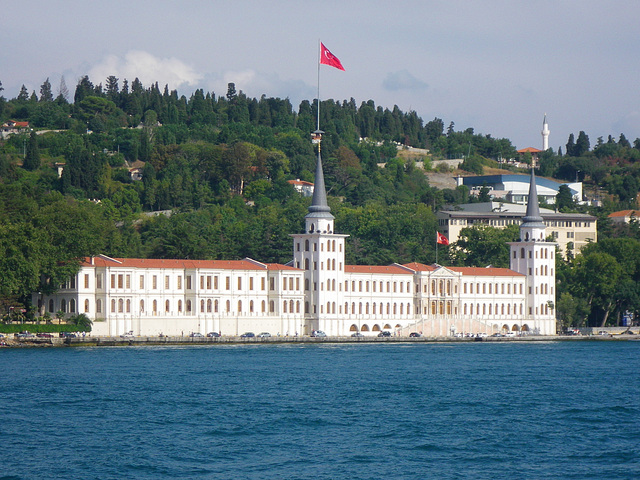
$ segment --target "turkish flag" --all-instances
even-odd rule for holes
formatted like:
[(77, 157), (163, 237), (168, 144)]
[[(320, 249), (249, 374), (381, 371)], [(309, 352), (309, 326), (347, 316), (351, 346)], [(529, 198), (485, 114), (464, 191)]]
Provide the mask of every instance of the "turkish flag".
[(336, 57), (321, 43), (321, 53), (320, 64), (329, 65), (343, 71), (345, 70), (342, 65), (339, 59)]
[(436, 232), (437, 234), (437, 242), (438, 244), (449, 245), (449, 240), (443, 235), (438, 232)]

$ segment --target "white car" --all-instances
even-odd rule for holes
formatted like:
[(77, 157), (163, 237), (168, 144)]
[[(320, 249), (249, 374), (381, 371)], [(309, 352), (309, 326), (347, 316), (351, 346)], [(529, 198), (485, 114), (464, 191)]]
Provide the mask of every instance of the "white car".
[(271, 337), (271, 334), (268, 332), (263, 332), (259, 334), (256, 336), (259, 338), (267, 338)]
[(121, 335), (121, 338), (133, 338), (134, 336), (134, 334), (132, 330)]

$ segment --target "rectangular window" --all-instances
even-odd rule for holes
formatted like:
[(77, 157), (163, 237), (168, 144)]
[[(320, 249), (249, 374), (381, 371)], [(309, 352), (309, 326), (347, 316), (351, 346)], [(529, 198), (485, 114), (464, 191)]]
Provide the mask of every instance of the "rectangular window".
[(204, 288), (204, 276), (201, 275), (200, 278), (200, 289), (203, 290)]
[(153, 275), (152, 280), (152, 289), (157, 289), (157, 275)]
[(140, 289), (144, 289), (144, 276), (142, 275), (140, 275), (140, 279), (139, 286)]
[(253, 290), (254, 288), (254, 279), (255, 278), (251, 277), (249, 279), (249, 290)]
[(130, 289), (131, 287), (131, 277), (128, 273), (125, 277), (125, 288)]
[(238, 277), (238, 290), (242, 290), (242, 277)]
[(84, 277), (84, 288), (89, 288), (89, 274), (85, 274)]
[(96, 274), (96, 286), (98, 289), (102, 289), (102, 274), (98, 274), (97, 276)]
[(261, 290), (263, 290), (264, 291), (266, 287), (265, 281), (265, 277), (261, 277)]
[(269, 287), (271, 291), (275, 290), (275, 280), (272, 276), (272, 278), (270, 278), (270, 287)]
[(230, 277), (228, 276), (226, 277), (225, 278), (226, 290), (230, 290)]
[(116, 284), (115, 281), (115, 274), (111, 274), (111, 277), (110, 288), (114, 289)]
[(192, 277), (190, 275), (185, 277), (186, 279), (186, 288), (189, 290), (193, 289), (192, 288)]
[(170, 277), (169, 276), (165, 276), (165, 289), (169, 289), (170, 287), (170, 279), (169, 281)]
[(217, 290), (218, 288), (218, 276), (214, 276), (214, 289)]
[(289, 290), (293, 290), (293, 277), (290, 277), (289, 280)]
[(182, 277), (181, 275), (177, 277), (177, 286), (178, 290), (181, 290), (182, 288)]
[(283, 285), (282, 287), (283, 291), (287, 289), (287, 279), (285, 278), (283, 278)]
[(300, 279), (298, 276), (296, 279), (296, 290), (300, 291)]
[(121, 289), (123, 288), (123, 276), (124, 275), (120, 274), (118, 276), (118, 288)]
[(206, 287), (209, 291), (212, 287), (212, 278), (209, 274), (209, 276), (207, 276), (206, 285)]

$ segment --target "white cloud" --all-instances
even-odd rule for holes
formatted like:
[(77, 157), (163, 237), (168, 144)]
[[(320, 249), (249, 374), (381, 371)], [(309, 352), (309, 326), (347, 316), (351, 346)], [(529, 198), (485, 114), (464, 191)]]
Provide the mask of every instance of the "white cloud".
[(203, 78), (201, 74), (175, 57), (167, 58), (159, 58), (147, 52), (131, 50), (122, 58), (115, 55), (108, 55), (99, 64), (92, 67), (89, 71), (89, 76), (93, 83), (104, 83), (107, 77), (113, 75), (122, 80), (127, 79), (130, 83), (137, 77), (145, 87), (158, 82), (161, 88), (167, 83), (171, 89), (177, 89), (186, 86), (194, 86)]
[(406, 70), (401, 70), (401, 71), (389, 73), (383, 81), (383, 87), (387, 90), (391, 91), (406, 90), (424, 90), (428, 88), (428, 85), (414, 76)]

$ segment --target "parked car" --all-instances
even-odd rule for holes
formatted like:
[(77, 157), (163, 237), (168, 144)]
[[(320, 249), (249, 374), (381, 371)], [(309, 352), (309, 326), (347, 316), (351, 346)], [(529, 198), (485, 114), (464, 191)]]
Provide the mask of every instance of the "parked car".
[(254, 338), (255, 336), (255, 334), (251, 332), (245, 332), (239, 337), (242, 338)]
[(133, 331), (130, 331), (125, 333), (119, 336), (121, 336), (121, 338), (133, 338), (134, 336)]
[(423, 336), (420, 333), (416, 332), (411, 332), (409, 335), (409, 337), (415, 338)]
[(199, 332), (192, 332), (189, 337), (200, 338), (205, 336), (201, 333)]
[(327, 336), (325, 332), (318, 330), (317, 331), (313, 331), (311, 334), (311, 337), (325, 337)]
[(40, 338), (51, 338), (54, 336), (50, 333), (39, 333), (35, 335)]
[(267, 338), (271, 337), (271, 334), (268, 332), (262, 332), (256, 336), (259, 338)]
[(219, 338), (221, 336), (219, 332), (209, 332), (207, 335), (207, 337)]
[(359, 332), (356, 332), (352, 334), (351, 337), (364, 337), (364, 335), (363, 334)]
[(378, 335), (378, 337), (391, 337), (391, 332), (389, 331), (381, 331)]

